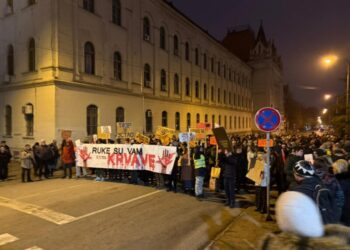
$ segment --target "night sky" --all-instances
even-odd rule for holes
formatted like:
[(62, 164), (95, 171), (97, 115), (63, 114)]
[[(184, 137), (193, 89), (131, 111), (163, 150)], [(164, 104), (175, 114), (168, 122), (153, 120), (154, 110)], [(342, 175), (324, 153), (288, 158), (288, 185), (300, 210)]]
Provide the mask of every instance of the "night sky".
[[(243, 25), (248, 25), (256, 31), (262, 19), (267, 39), (274, 39), (278, 52), (283, 59), (285, 80), (289, 85), (295, 98), (306, 106), (316, 106), (320, 108), (326, 105), (323, 97), (325, 93), (337, 94), (345, 92), (346, 59), (350, 59), (350, 0), (344, 0), (255, 0), (172, 0), (174, 6), (221, 41), (226, 34), (228, 28)], [(319, 61), (321, 56), (330, 53), (336, 53), (339, 59), (336, 65), (327, 69), (321, 67)]]

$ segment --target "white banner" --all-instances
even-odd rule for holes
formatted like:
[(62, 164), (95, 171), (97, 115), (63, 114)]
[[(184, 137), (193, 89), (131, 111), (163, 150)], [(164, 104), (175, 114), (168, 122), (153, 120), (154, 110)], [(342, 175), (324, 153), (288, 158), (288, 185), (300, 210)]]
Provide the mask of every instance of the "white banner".
[(148, 170), (156, 173), (171, 174), (173, 166), (175, 162), (176, 154), (176, 147), (152, 145), (138, 145), (116, 144), (82, 144), (77, 148), (76, 159), (77, 166), (93, 168), (115, 169), (132, 170)]

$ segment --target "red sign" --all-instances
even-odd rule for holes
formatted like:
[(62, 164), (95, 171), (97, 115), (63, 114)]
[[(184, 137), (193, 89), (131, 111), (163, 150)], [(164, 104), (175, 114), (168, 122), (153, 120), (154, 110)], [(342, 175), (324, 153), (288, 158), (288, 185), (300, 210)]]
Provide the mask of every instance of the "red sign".
[(210, 139), (210, 143), (209, 141), (210, 145), (217, 145), (217, 142), (215, 136), (211, 136)]
[[(259, 139), (258, 142), (258, 147), (267, 147), (267, 140), (265, 139)], [(274, 143), (274, 141), (272, 140), (268, 141), (271, 143), (269, 143), (270, 145), (268, 146), (273, 147)]]
[(273, 108), (267, 107), (268, 108), (263, 108), (257, 111), (256, 115), (255, 116), (255, 122), (258, 129), (264, 132), (270, 132), (274, 131), (280, 126), (281, 122), (282, 119), (280, 114), (279, 111)]
[(211, 124), (212, 123), (197, 123), (196, 127), (199, 129), (210, 130), (212, 129)]

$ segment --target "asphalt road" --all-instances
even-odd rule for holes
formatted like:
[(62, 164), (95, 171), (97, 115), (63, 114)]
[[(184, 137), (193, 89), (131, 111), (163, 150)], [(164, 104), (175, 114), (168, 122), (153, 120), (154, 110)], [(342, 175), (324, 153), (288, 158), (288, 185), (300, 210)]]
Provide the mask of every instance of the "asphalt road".
[(62, 179), (58, 178), (30, 183), (20, 183), (18, 172), (10, 177), (15, 180), (0, 183), (0, 249), (123, 249), (203, 249), (243, 211), (239, 208), (231, 209), (224, 207), (222, 201), (212, 196), (204, 201), (199, 201), (192, 197), (179, 193), (170, 193), (149, 187), (109, 182), (97, 182), (90, 180)]

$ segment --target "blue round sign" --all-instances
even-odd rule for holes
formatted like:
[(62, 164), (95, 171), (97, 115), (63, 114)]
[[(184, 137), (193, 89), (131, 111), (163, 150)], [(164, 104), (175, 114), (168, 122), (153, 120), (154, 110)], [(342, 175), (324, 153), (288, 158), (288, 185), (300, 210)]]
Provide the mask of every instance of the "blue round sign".
[(255, 116), (255, 122), (258, 129), (264, 132), (271, 132), (275, 130), (280, 126), (281, 122), (281, 116), (278, 110), (277, 110), (273, 108), (266, 107), (259, 110), (257, 112)]

